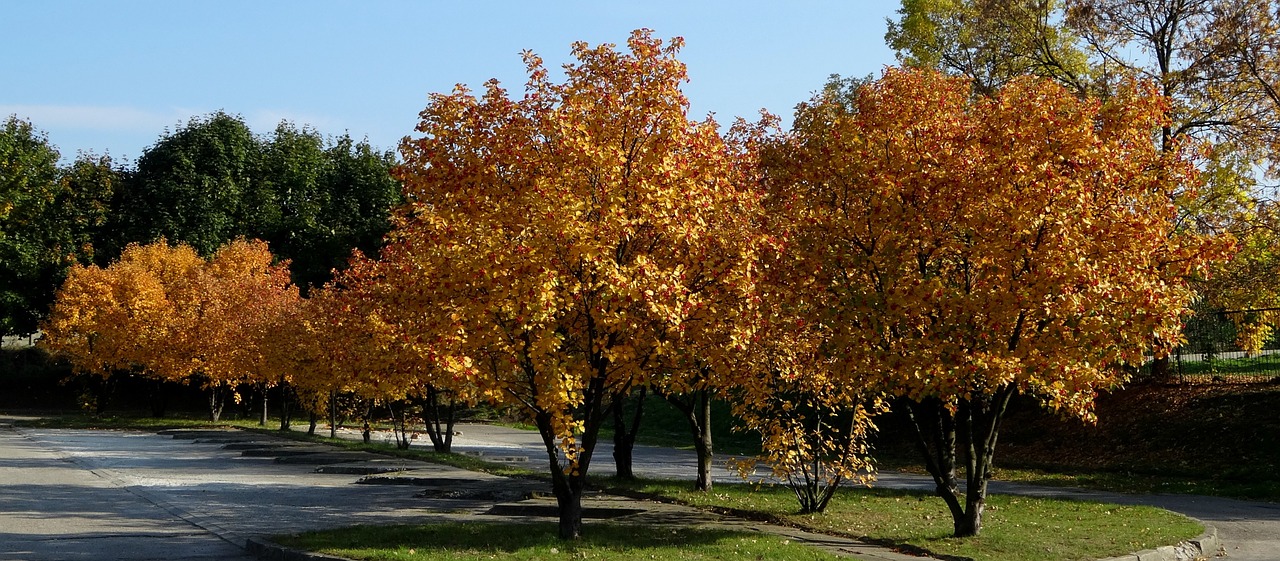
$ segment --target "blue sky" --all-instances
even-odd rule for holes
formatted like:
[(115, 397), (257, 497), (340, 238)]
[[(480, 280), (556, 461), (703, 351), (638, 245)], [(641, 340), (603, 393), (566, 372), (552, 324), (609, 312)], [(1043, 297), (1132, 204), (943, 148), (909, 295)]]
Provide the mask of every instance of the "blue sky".
[(0, 10), (6, 23), (0, 42), (0, 117), (12, 114), (31, 120), (68, 159), (80, 151), (109, 153), (119, 161), (133, 161), (164, 132), (195, 116), (221, 110), (241, 115), (256, 133), (267, 134), (283, 119), (313, 126), (325, 134), (349, 133), (388, 150), (412, 130), (430, 92), (449, 92), (457, 82), (477, 87), (494, 77), (515, 92), (525, 82), (520, 51), (532, 49), (552, 68), (568, 61), (571, 41), (624, 43), (632, 28), (648, 27), (659, 37), (684, 36), (686, 43), (680, 58), (688, 65), (691, 81), (685, 88), (695, 118), (712, 111), (723, 124), (738, 116), (754, 117), (761, 108), (786, 116), (834, 73), (855, 77), (875, 73), (895, 61), (883, 41), (886, 20), (898, 8), (897, 0), (797, 1), (648, 1), (632, 2), (404, 1), (67, 1), (6, 2)]

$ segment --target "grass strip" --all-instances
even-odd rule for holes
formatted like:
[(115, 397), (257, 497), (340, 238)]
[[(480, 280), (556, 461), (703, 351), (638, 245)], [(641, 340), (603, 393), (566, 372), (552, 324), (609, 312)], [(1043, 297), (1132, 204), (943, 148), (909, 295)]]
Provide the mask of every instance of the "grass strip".
[(775, 536), (727, 529), (623, 525), (607, 523), (589, 523), (584, 527), (582, 539), (575, 541), (558, 540), (556, 524), (537, 521), (516, 529), (509, 523), (451, 523), (393, 526), (368, 526), (276, 537), (272, 540), (285, 546), (354, 559), (376, 561), (423, 561), (540, 560), (589, 559), (606, 561), (679, 559), (683, 561), (762, 559), (788, 561), (831, 561), (839, 558), (831, 554)]
[(1015, 468), (998, 468), (995, 474), (997, 480), (1046, 486), (1083, 488), (1134, 494), (1155, 494), (1159, 493), (1201, 495), (1236, 498), (1241, 499), (1280, 502), (1280, 481), (1268, 479), (1227, 478), (1221, 477), (1151, 472), (1100, 470), (1082, 470)]
[(999, 495), (990, 495), (981, 536), (970, 538), (951, 538), (951, 518), (942, 500), (926, 493), (873, 488), (841, 490), (823, 514), (798, 514), (796, 500), (789, 487), (772, 485), (719, 485), (710, 493), (694, 492), (687, 482), (645, 480), (631, 483), (612, 481), (616, 488), (653, 495), (684, 504), (729, 513), (752, 516), (820, 533), (846, 536), (887, 545), (904, 545), (944, 556), (964, 557), (979, 561), (1062, 561), (1099, 559), (1175, 543), (1201, 535), (1203, 526), (1187, 517), (1158, 508), (1055, 499)]

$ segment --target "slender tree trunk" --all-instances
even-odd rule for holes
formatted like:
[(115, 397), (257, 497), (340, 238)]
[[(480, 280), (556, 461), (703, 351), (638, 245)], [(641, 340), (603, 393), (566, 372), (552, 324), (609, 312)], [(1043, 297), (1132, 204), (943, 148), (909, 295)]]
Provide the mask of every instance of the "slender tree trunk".
[(388, 403), (388, 408), (392, 416), (393, 432), (395, 439), (397, 449), (405, 450), (409, 448), (411, 444), (411, 440), (407, 425), (409, 421), (407, 413), (408, 403), (402, 400), (394, 402)]
[[(428, 436), (432, 443), (434, 452), (450, 453), (455, 422), (456, 404), (451, 392), (442, 392), (433, 386), (427, 386), (425, 399), (423, 400), (424, 422)], [(443, 393), (449, 393), (448, 405), (441, 404), (441, 397)]]
[(95, 415), (100, 416), (106, 413), (108, 406), (112, 399), (115, 387), (117, 384), (118, 376), (125, 375), (124, 373), (116, 373), (118, 374), (106, 377), (94, 376), (89, 376), (89, 382), (90, 392), (93, 396), (93, 411)]
[(371, 444), (371, 439), (372, 427), (371, 423), (372, 419), (374, 404), (373, 400), (361, 400), (360, 404), (362, 407), (362, 441), (366, 444)]
[(286, 431), (291, 429), (291, 419), (292, 411), (291, 404), (294, 398), (292, 388), (282, 379), (278, 386), (280, 389), (280, 401), (281, 415), (280, 430)]
[(309, 426), (307, 434), (310, 436), (314, 436), (318, 424), (319, 416), (314, 410), (309, 413)]
[[(917, 432), (917, 445), (924, 458), (927, 469), (935, 481), (937, 494), (944, 499), (953, 518), (954, 537), (978, 536), (981, 531), (986, 497), (1000, 424), (1015, 389), (1011, 384), (997, 389), (994, 394), (973, 400), (960, 400), (953, 415), (939, 400), (932, 399), (922, 403), (908, 403), (908, 411)], [(960, 491), (956, 475), (957, 445), (963, 447), (963, 454), (965, 478), (964, 503), (960, 502)]]
[(259, 426), (266, 426), (269, 416), (269, 402), (268, 395), (269, 389), (264, 383), (261, 387), (261, 408), (260, 413)]
[(219, 422), (225, 403), (224, 388), (222, 384), (213, 385), (209, 390), (209, 418), (210, 422)]
[(697, 427), (691, 427), (691, 430), (698, 430), (698, 435), (695, 439), (695, 447), (698, 459), (698, 474), (696, 484), (696, 489), (709, 492), (712, 488), (711, 470), (713, 455), (713, 446), (711, 424), (711, 396), (709, 391), (703, 389), (699, 396), (700, 404), (697, 417)]
[(633, 462), (635, 441), (643, 415), (643, 408), (648, 389), (642, 387), (637, 394), (635, 411), (629, 421), (626, 412), (626, 406), (629, 396), (621, 395), (613, 395), (611, 407), (614, 431), (613, 436), (615, 468), (617, 478), (625, 480), (634, 480)]
[(162, 380), (155, 379), (151, 381), (148, 401), (150, 406), (151, 414), (153, 418), (164, 418), (167, 408), (167, 390), (168, 384)]
[(698, 461), (695, 489), (701, 491), (710, 491), (713, 486), (711, 475), (711, 469), (713, 461), (713, 445), (711, 423), (711, 395), (710, 391), (703, 389), (688, 395), (689, 399), (685, 401), (681, 395), (667, 395), (666, 398), (669, 403), (684, 415), (689, 427)]
[(337, 424), (337, 391), (331, 391), (329, 397), (329, 407), (328, 407), (330, 431), (330, 438), (336, 438)]

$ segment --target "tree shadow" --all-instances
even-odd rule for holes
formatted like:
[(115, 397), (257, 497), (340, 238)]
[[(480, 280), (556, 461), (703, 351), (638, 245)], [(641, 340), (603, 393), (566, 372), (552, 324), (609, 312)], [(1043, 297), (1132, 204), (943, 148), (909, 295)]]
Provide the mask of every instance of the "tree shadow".
[(743, 539), (759, 538), (761, 534), (745, 530), (698, 527), (641, 526), (622, 523), (604, 523), (584, 525), (581, 540), (567, 541), (558, 538), (558, 525), (550, 522), (509, 522), (476, 522), (351, 528), (335, 532), (311, 532), (299, 535), (276, 538), (280, 542), (313, 550), (332, 550), (374, 548), (382, 550), (413, 549), (429, 558), (434, 558), (436, 552), (467, 551), (485, 554), (512, 554), (517, 552), (554, 549), (568, 555), (585, 550), (629, 552), (637, 556), (647, 550), (670, 552), (676, 550), (706, 546)]

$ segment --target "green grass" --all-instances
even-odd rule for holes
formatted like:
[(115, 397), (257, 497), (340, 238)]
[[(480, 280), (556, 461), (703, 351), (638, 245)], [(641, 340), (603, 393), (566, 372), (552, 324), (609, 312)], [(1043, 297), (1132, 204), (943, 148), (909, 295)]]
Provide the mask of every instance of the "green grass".
[(1155, 508), (1064, 500), (997, 495), (990, 495), (982, 534), (974, 538), (951, 538), (951, 518), (942, 500), (926, 493), (880, 489), (842, 489), (823, 514), (798, 514), (796, 499), (789, 488), (782, 486), (719, 485), (709, 494), (691, 490), (687, 482), (644, 481), (631, 484), (614, 482), (633, 491), (665, 497), (683, 504), (753, 516), (818, 532), (866, 539), (873, 542), (919, 548), (937, 554), (965, 557), (978, 561), (1082, 560), (1103, 558), (1174, 543), (1200, 535), (1204, 527), (1182, 515)]
[(1175, 363), (1184, 375), (1216, 374), (1237, 376), (1242, 375), (1249, 375), (1256, 376), (1266, 379), (1280, 375), (1280, 354), (1273, 354), (1252, 357), (1200, 360), (1202, 361), (1182, 361)]
[(1147, 494), (1163, 493), (1203, 495), (1280, 502), (1280, 481), (1272, 479), (1226, 479), (1207, 474), (1199, 476), (1192, 476), (1126, 471), (1093, 470), (1069, 471), (1061, 469), (997, 468), (993, 479), (1037, 485), (1064, 487), (1076, 487), (1126, 493)]
[(81, 413), (52, 413), (33, 415), (33, 419), (21, 420), (14, 423), (21, 426), (44, 428), (126, 430), (140, 430), (144, 431), (180, 428), (258, 427), (257, 421), (244, 419), (238, 420), (222, 420), (215, 423), (202, 418), (193, 417), (171, 416), (162, 418), (124, 413), (98, 416)]
[(568, 542), (557, 539), (555, 523), (532, 523), (515, 531), (511, 524), (487, 523), (443, 523), (424, 525), (361, 527), (272, 538), (282, 545), (354, 559), (384, 561), (438, 560), (443, 561), (590, 559), (603, 561), (680, 559), (684, 561), (739, 560), (836, 560), (833, 555), (774, 536), (742, 531), (680, 527), (649, 527), (638, 529), (634, 526), (602, 523), (585, 525), (582, 540)]

